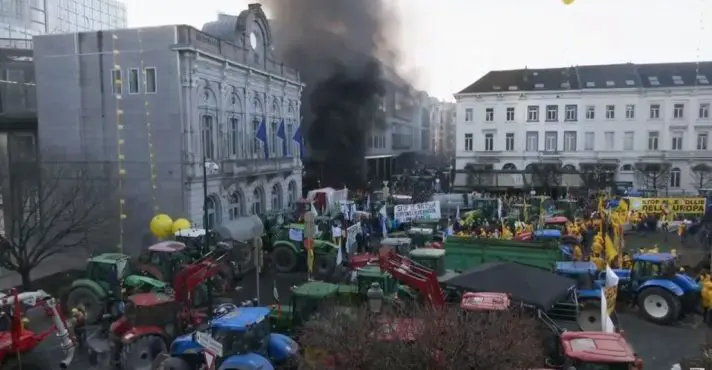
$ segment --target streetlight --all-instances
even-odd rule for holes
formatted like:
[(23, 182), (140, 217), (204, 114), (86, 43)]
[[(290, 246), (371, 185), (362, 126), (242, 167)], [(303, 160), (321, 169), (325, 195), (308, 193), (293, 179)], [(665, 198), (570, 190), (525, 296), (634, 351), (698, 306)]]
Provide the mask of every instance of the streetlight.
[(384, 292), (381, 288), (379, 283), (373, 282), (367, 292), (368, 306), (371, 313), (377, 314), (381, 312), (383, 307)]

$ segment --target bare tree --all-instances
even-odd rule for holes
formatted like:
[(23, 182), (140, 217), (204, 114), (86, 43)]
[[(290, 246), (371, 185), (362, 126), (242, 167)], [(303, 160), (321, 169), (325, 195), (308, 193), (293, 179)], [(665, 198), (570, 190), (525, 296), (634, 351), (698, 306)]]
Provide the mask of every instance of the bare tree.
[(614, 185), (615, 171), (616, 167), (605, 163), (598, 162), (594, 163), (581, 163), (579, 173), (582, 181), (585, 187), (592, 190), (602, 190)]
[(651, 190), (656, 191), (667, 188), (669, 184), (671, 172), (671, 168), (670, 164), (662, 163), (636, 163), (634, 167), (638, 184), (647, 190)]
[(492, 168), (484, 165), (478, 164), (474, 164), (470, 163), (465, 166), (465, 169), (467, 173), (467, 185), (471, 187), (483, 187), (492, 185), (492, 179), (494, 172)]
[(63, 164), (28, 162), (30, 163), (13, 163), (10, 167), (10, 188), (8, 192), (10, 199), (5, 200), (4, 209), (5, 234), (0, 235), (0, 266), (20, 274), (24, 288), (29, 289), (31, 285), (31, 271), (52, 256), (88, 247), (90, 234), (97, 231), (110, 220), (106, 206), (107, 200), (112, 198), (108, 180), (85, 164)]
[(692, 185), (698, 190), (706, 189), (712, 187), (712, 167), (706, 164), (699, 164), (692, 167), (692, 173), (693, 181)]
[[(457, 307), (449, 307), (438, 310), (433, 310), (417, 307), (407, 315), (392, 312), (375, 315), (362, 308), (345, 315), (337, 309), (323, 311), (318, 319), (307, 324), (299, 335), (300, 343), (305, 350), (305, 356), (300, 360), (302, 369), (315, 369), (347, 368), (355, 370), (378, 369), (398, 370), (441, 369), (445, 370), (480, 369), (505, 370), (543, 367), (546, 355), (544, 345), (551, 336), (544, 332), (536, 318), (522, 310), (490, 312), (463, 312)], [(324, 357), (316, 358), (312, 353), (319, 351)]]
[(528, 165), (526, 170), (532, 174), (532, 181), (535, 186), (539, 186), (543, 188), (544, 192), (546, 192), (552, 188), (557, 187), (561, 185), (562, 175), (563, 171), (561, 165), (556, 163), (549, 163), (541, 162), (539, 163), (532, 163)]

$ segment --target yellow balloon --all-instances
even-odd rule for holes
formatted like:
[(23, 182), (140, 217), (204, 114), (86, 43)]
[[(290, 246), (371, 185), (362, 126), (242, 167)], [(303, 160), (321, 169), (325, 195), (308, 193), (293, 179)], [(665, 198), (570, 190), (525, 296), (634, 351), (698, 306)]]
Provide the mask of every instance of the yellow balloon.
[(191, 222), (184, 218), (180, 218), (176, 220), (175, 220), (172, 225), (172, 232), (174, 235), (177, 231), (186, 229), (190, 229), (192, 225), (191, 226)]
[(150, 225), (150, 229), (152, 234), (159, 239), (164, 239), (168, 237), (172, 234), (172, 230), (173, 220), (168, 215), (164, 214), (158, 214), (151, 220)]
[(562, 0), (562, 1), (565, 5), (569, 5), (573, 4), (575, 0)]

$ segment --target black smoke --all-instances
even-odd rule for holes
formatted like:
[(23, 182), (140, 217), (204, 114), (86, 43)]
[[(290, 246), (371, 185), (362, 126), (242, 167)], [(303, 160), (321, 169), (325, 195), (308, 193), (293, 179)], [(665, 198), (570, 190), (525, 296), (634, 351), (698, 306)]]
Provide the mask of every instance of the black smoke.
[(306, 171), (313, 178), (318, 178), (323, 186), (347, 186), (351, 188), (363, 185), (364, 174), (363, 169), (367, 135), (373, 127), (382, 125), (383, 119), (378, 106), (386, 92), (386, 85), (383, 72), (385, 66), (391, 71), (396, 53), (389, 40), (395, 39), (396, 17), (381, 0), (265, 0), (264, 5), (270, 15), (275, 51), (289, 67), (297, 68), (306, 87), (302, 95), (302, 114), (308, 157), (305, 161)]

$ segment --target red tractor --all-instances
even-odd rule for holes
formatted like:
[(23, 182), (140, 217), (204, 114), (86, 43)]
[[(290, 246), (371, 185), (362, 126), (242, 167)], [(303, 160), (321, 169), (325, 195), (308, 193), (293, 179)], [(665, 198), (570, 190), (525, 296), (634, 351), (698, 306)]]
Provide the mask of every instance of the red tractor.
[[(64, 320), (60, 315), (58, 306), (55, 299), (42, 290), (19, 293), (15, 289), (8, 295), (0, 294), (0, 370), (41, 370), (47, 367), (47, 364), (32, 363), (32, 359), (27, 355), (49, 336), (54, 333), (60, 338), (62, 348), (67, 356), (59, 362), (60, 368), (67, 369), (73, 358), (75, 349), (75, 342), (70, 336)], [(42, 305), (47, 313), (52, 317), (53, 326), (45, 331), (40, 333), (29, 330), (25, 326), (26, 321), (23, 317), (23, 311)]]
[(217, 275), (223, 265), (224, 256), (217, 259), (207, 259), (183, 267), (174, 277), (172, 294), (150, 292), (133, 295), (129, 297), (125, 307), (123, 316), (111, 324), (104, 336), (89, 339), (89, 356), (91, 365), (101, 368), (112, 368), (140, 370), (148, 370), (157, 356), (167, 350), (168, 346), (175, 337), (190, 331), (207, 322), (209, 308), (203, 298), (208, 289), (204, 283)]

